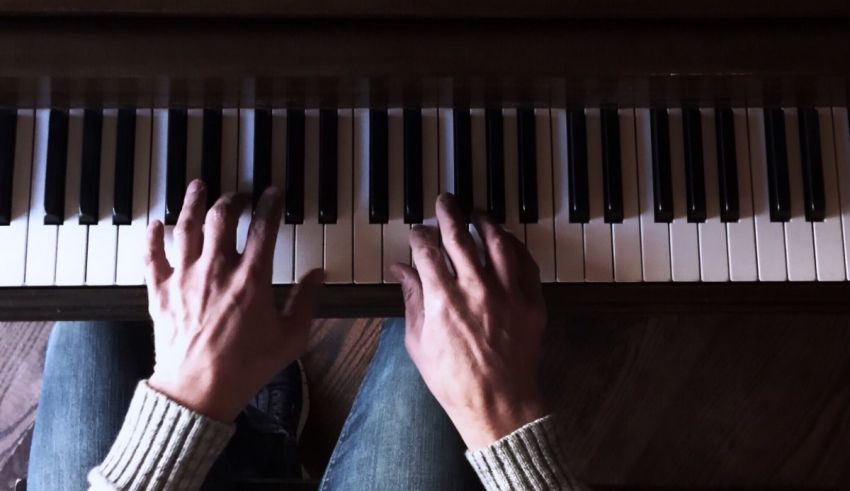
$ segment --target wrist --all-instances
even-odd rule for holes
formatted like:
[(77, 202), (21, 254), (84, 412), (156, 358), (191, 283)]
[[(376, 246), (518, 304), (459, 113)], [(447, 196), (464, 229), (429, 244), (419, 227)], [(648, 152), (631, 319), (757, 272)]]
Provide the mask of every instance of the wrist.
[(188, 409), (213, 420), (229, 423), (235, 420), (239, 413), (240, 409), (229, 402), (232, 398), (227, 397), (215, 388), (215, 384), (209, 383), (201, 379), (183, 380), (179, 378), (173, 378), (154, 372), (146, 382), (149, 387)]
[(517, 403), (497, 403), (482, 411), (458, 417), (455, 425), (468, 448), (472, 450), (487, 447), (525, 425), (545, 416), (547, 412), (544, 404), (538, 398)]

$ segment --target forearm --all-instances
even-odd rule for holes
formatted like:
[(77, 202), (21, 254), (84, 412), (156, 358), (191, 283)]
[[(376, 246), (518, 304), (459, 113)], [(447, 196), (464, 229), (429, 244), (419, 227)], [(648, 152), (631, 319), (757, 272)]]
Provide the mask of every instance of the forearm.
[(116, 440), (103, 462), (89, 473), (88, 479), (92, 490), (113, 489), (143, 489), (154, 490), (199, 488), (210, 468), (233, 434), (235, 425), (222, 423), (205, 417), (184, 407), (150, 388), (143, 380), (138, 385), (124, 422)]
[(559, 445), (551, 415), (531, 422), (488, 446), (480, 449), (467, 451), (466, 456), (487, 490), (543, 490), (581, 490), (585, 489), (574, 477), (567, 467)]

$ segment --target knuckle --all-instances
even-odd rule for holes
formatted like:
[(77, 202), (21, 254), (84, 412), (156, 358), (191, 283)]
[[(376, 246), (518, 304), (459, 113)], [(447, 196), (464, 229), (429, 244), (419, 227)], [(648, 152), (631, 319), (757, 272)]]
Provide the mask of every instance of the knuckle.
[(197, 221), (193, 218), (185, 218), (178, 221), (174, 228), (173, 232), (175, 236), (186, 237), (190, 236), (196, 229), (198, 225)]
[(220, 228), (224, 226), (226, 222), (227, 218), (227, 213), (224, 205), (217, 204), (212, 207), (207, 214), (206, 221), (207, 225), (214, 228)]
[(465, 240), (468, 233), (466, 230), (456, 226), (452, 226), (447, 228), (443, 234), (443, 241), (451, 244), (456, 245), (461, 244)]
[(436, 263), (443, 260), (443, 253), (439, 248), (429, 245), (422, 248), (421, 252), (425, 260), (430, 263)]

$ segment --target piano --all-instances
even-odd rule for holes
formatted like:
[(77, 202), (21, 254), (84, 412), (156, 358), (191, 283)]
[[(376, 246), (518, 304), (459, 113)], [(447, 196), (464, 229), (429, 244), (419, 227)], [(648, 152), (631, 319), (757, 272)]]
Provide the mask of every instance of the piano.
[[(0, 5), (0, 319), (146, 318), (142, 263), (145, 228), (152, 219), (165, 221), (168, 238), (190, 179), (204, 178), (212, 196), (235, 190), (255, 196), (270, 184), (284, 190), (285, 210), (277, 240), (273, 277), (280, 300), (303, 272), (322, 266), (328, 275), (320, 310), (323, 316), (396, 316), (403, 311), (401, 295), (388, 272), (390, 263), (411, 261), (406, 238), (411, 224), (434, 222), (433, 200), (439, 192), (455, 192), (465, 210), (486, 209), (527, 245), (539, 265), (551, 316), (590, 312), (850, 312), (850, 122), (847, 96), (850, 79), (850, 7), (845, 1), (801, 2), (717, 1), (670, 5), (659, 1), (547, 2), (381, 2), (209, 2), (104, 4), (93, 0), (43, 0)], [(242, 246), (250, 217), (248, 209), (240, 221), (238, 243)]]

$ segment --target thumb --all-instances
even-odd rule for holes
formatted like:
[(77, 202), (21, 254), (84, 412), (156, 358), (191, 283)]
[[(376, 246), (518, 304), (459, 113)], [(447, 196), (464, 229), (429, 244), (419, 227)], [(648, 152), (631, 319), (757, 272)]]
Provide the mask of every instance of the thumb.
[(415, 269), (408, 265), (400, 263), (392, 264), (390, 271), (400, 283), (404, 299), (405, 307), (405, 322), (408, 329), (418, 330), (421, 326), (421, 320), (424, 313), (424, 306), (421, 280), (418, 273)]
[(281, 314), (285, 330), (300, 330), (307, 331), (318, 307), (319, 291), (322, 285), (324, 278), (324, 272), (320, 269), (314, 269), (304, 276), (293, 289), (288, 298), (284, 309)]

